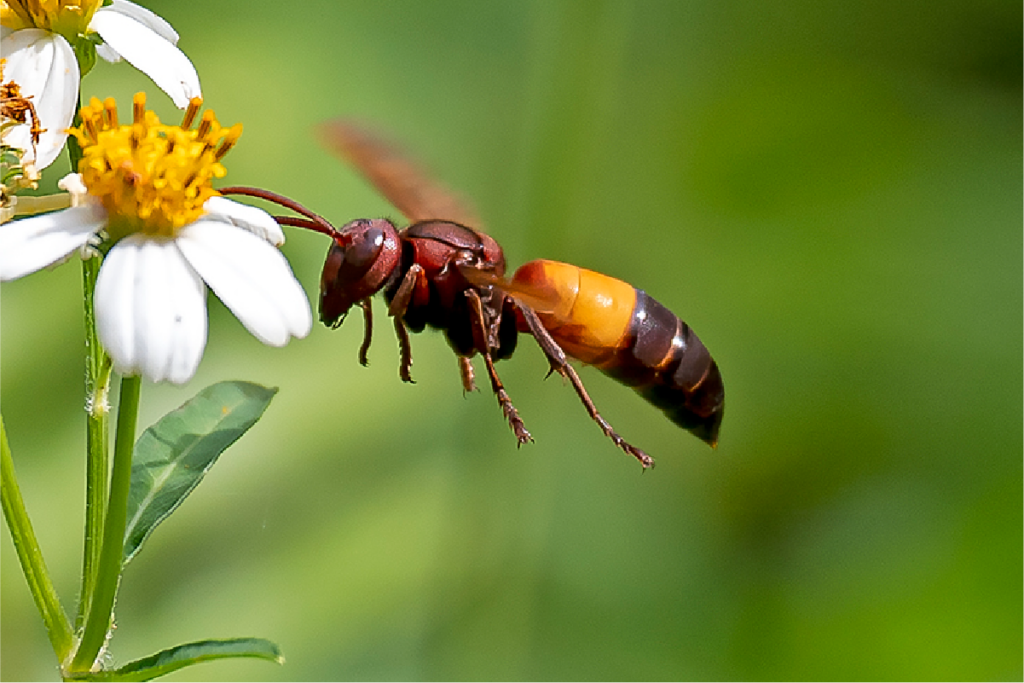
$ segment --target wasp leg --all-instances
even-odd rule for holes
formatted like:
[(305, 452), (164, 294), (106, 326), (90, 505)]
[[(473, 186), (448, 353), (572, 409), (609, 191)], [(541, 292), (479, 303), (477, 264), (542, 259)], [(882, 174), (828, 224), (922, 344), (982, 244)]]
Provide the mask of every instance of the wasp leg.
[(475, 375), (470, 358), (462, 356), (457, 356), (464, 392), (463, 394), (477, 390), (474, 379)]
[(468, 289), (465, 294), (469, 300), (474, 340), (477, 347), (483, 356), (491, 382), (492, 390), (496, 396), (503, 413), (515, 435), (520, 446), (533, 440), (504, 388), (496, 371), (490, 351), (486, 341), (488, 335), (487, 326), (483, 312), (483, 305), (478, 293), (472, 289)]
[(423, 268), (417, 264), (413, 264), (405, 274), (389, 306), (389, 315), (397, 318), (401, 318), (405, 314), (419, 279), (423, 277)]
[(422, 277), (423, 268), (415, 263), (405, 274), (389, 306), (389, 315), (393, 317), (394, 326), (400, 349), (400, 376), (403, 382), (414, 383), (411, 377), (412, 354), (409, 336), (402, 319), (407, 309), (417, 283), (418, 279)]
[(517, 439), (519, 446), (532, 441), (533, 439), (512, 403), (497, 374), (490, 353), (482, 354), (491, 380), (492, 389), (496, 396), (507, 420)]
[(591, 418), (597, 423), (607, 437), (623, 450), (639, 460), (645, 470), (654, 466), (654, 460), (647, 453), (624, 440), (599, 413), (574, 368), (568, 363), (565, 353), (542, 325), (536, 313), (529, 307), (516, 302), (532, 334), (547, 357), (552, 370), (569, 379)]
[(373, 323), (372, 318), (372, 313), (371, 300), (367, 298), (357, 302), (363, 312), (364, 328), (364, 336), (363, 341), (359, 349), (358, 356), (360, 364), (364, 366), (368, 366), (368, 350), (371, 344)]
[(410, 383), (415, 383), (411, 376), (412, 357), (410, 341), (408, 333), (404, 324), (400, 317), (395, 317), (393, 320), (396, 335), (398, 339), (400, 352), (400, 377), (403, 382)]

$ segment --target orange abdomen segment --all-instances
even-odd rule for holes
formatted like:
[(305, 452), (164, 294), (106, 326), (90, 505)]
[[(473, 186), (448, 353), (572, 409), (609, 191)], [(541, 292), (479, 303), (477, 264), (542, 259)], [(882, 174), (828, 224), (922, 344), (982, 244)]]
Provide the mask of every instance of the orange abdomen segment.
[(537, 260), (525, 264), (516, 271), (512, 281), (537, 295), (521, 297), (536, 311), (544, 326), (566, 353), (585, 363), (598, 365), (612, 357), (621, 346), (627, 343), (636, 297), (636, 289), (621, 280), (569, 264), (546, 260)]
[(536, 311), (544, 327), (567, 354), (596, 367), (609, 376), (632, 388), (650, 403), (663, 411), (670, 420), (712, 445), (716, 444), (724, 410), (724, 385), (717, 365), (706, 348), (689, 326), (668, 309), (641, 290), (614, 278), (567, 264), (542, 260), (527, 263), (517, 271), (513, 279), (517, 287), (515, 296)]

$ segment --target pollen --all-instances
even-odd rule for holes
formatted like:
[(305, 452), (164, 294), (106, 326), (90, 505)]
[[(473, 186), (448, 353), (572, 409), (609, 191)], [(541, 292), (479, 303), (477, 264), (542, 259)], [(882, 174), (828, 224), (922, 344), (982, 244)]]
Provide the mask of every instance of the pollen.
[(137, 231), (156, 236), (173, 237), (179, 229), (203, 216), (205, 202), (219, 193), (211, 187), (213, 179), (224, 177), (226, 170), (220, 161), (242, 133), (241, 124), (227, 128), (221, 127), (211, 109), (204, 112), (196, 129), (192, 127), (201, 106), (201, 100), (196, 98), (191, 101), (180, 126), (163, 125), (154, 112), (145, 109), (145, 93), (138, 93), (134, 99), (131, 123), (120, 123), (115, 101), (109, 97), (104, 103), (95, 98), (80, 111), (81, 125), (70, 130), (81, 146), (83, 155), (78, 170), (90, 194), (98, 198), (107, 210), (109, 218), (108, 229), (115, 239)]
[(38, 115), (32, 101), (33, 95), (22, 96), (21, 87), (16, 81), (4, 81), (3, 74), (6, 64), (6, 59), (0, 59), (0, 120), (4, 126), (0, 134), (5, 133), (9, 125), (30, 123), (30, 140), (34, 149), (42, 133), (47, 131), (40, 125)]
[(71, 41), (78, 35), (86, 33), (89, 22), (96, 11), (103, 4), (102, 0), (4, 0), (0, 5), (0, 19), (5, 27), (15, 30), (27, 28), (37, 28), (62, 34)]

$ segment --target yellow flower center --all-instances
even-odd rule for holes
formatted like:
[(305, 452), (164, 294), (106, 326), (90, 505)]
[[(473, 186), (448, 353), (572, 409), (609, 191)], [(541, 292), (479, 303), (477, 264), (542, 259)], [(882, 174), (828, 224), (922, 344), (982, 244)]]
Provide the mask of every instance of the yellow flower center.
[(194, 97), (186, 111), (181, 126), (162, 125), (155, 113), (145, 109), (145, 93), (137, 93), (133, 101), (133, 124), (119, 126), (116, 105), (112, 97), (102, 103), (95, 97), (80, 113), (83, 125), (68, 131), (78, 139), (83, 155), (78, 170), (89, 193), (99, 198), (108, 213), (108, 231), (114, 240), (137, 231), (156, 236), (173, 237), (179, 229), (202, 216), (204, 203), (211, 197), (220, 194), (211, 187), (212, 178), (222, 178), (227, 173), (220, 161), (242, 134), (242, 124), (223, 129), (210, 109), (204, 113), (197, 128), (191, 129), (201, 106), (201, 99)]
[(81, 34), (85, 33), (95, 11), (102, 6), (102, 0), (0, 0), (0, 24), (13, 30), (28, 28), (37, 28), (61, 34), (70, 40)]

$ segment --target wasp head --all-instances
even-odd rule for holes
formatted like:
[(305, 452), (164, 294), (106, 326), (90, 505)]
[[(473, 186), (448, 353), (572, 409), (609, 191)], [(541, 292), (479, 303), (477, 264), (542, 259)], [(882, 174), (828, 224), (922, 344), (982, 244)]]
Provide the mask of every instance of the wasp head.
[(358, 219), (347, 224), (333, 236), (333, 241), (327, 255), (321, 278), (319, 313), (321, 322), (330, 327), (336, 327), (341, 324), (352, 305), (370, 297), (386, 286), (400, 262), (400, 247), (397, 229), (390, 221), (383, 219)]

